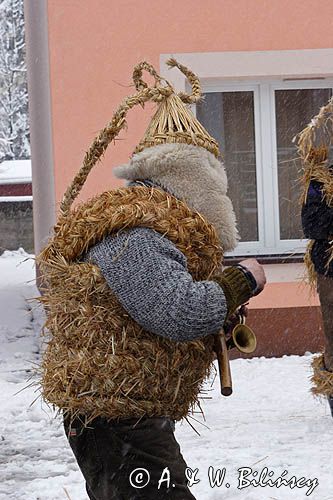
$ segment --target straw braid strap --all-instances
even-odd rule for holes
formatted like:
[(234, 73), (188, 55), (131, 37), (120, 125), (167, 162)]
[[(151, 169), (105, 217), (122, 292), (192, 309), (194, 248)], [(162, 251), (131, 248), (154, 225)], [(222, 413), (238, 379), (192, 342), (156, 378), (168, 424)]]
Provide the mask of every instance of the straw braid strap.
[(126, 313), (106, 283), (97, 266), (89, 263), (81, 263), (76, 260), (92, 245), (108, 234), (127, 228), (142, 226), (153, 229), (171, 240), (187, 258), (189, 271), (195, 280), (210, 279), (220, 270), (222, 255), (215, 229), (198, 214), (190, 209), (182, 202), (161, 190), (143, 187), (122, 188), (104, 193), (77, 208), (67, 215), (61, 216), (55, 228), (55, 235), (38, 259), (45, 284), (45, 295), (41, 298), (47, 313), (46, 331), (51, 334), (41, 367), (42, 375), (42, 394), (45, 400), (73, 417), (77, 414), (85, 414), (88, 421), (98, 416), (113, 418), (168, 415), (176, 420), (185, 418), (199, 400), (199, 394), (204, 380), (209, 374), (213, 358), (213, 340), (212, 336), (189, 342), (173, 342), (145, 331)]
[[(328, 206), (333, 207), (333, 176), (329, 169), (329, 154), (333, 140), (333, 98), (331, 98), (327, 105), (323, 106), (320, 110), (319, 114), (314, 117), (308, 125), (295, 139), (303, 166), (303, 175), (301, 179), (303, 187), (302, 202), (305, 203), (309, 185), (312, 180), (322, 183), (323, 199)], [(308, 271), (308, 276), (310, 284), (315, 288), (316, 278), (316, 274), (311, 259), (311, 253), (314, 241), (310, 240), (308, 244), (305, 257), (305, 261)], [(333, 243), (331, 249), (327, 256), (327, 268), (333, 260)]]
[(319, 356), (314, 357), (312, 362), (313, 374), (311, 378), (311, 381), (313, 385), (311, 389), (312, 393), (317, 396), (322, 396), (326, 397), (329, 396), (333, 396), (333, 372), (329, 371), (325, 368), (324, 359), (324, 354), (320, 354)]

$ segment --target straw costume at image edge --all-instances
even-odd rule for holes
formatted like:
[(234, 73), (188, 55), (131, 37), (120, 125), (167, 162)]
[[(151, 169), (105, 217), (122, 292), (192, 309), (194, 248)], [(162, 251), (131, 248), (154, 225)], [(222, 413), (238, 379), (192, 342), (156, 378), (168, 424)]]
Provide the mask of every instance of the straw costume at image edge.
[[(53, 237), (37, 259), (45, 289), (42, 298), (47, 314), (45, 330), (48, 341), (41, 368), (43, 398), (72, 418), (84, 414), (88, 423), (96, 417), (119, 418), (166, 415), (177, 421), (187, 417), (199, 402), (204, 380), (209, 375), (214, 357), (212, 334), (186, 342), (175, 342), (144, 330), (124, 309), (107, 284), (98, 266), (81, 259), (91, 247), (107, 236), (126, 229), (142, 227), (152, 229), (172, 242), (186, 257), (188, 270), (194, 281), (215, 280), (228, 294), (230, 314), (251, 296), (250, 286), (240, 270), (231, 268), (221, 275), (223, 251), (234, 249), (238, 238), (234, 213), (230, 199), (226, 195), (227, 181), (223, 166), (217, 158), (219, 154), (218, 144), (199, 123), (186, 105), (197, 102), (201, 96), (199, 79), (189, 70), (172, 59), (167, 64), (171, 67), (176, 66), (188, 79), (192, 87), (192, 94), (176, 93), (171, 85), (157, 74), (153, 67), (144, 62), (134, 68), (133, 78), (137, 93), (125, 99), (119, 107), (108, 125), (102, 130), (85, 155), (83, 165), (64, 195)], [(150, 101), (157, 103), (157, 110), (142, 140), (137, 147), (130, 163), (114, 169), (115, 175), (132, 180), (148, 178), (166, 188), (164, 181), (169, 171), (176, 176), (171, 195), (167, 190), (139, 185), (107, 191), (72, 209), (72, 204), (82, 188), (90, 171), (104, 153), (107, 147), (126, 126), (126, 114), (132, 107)], [(147, 71), (155, 78), (155, 86), (149, 87), (142, 79), (142, 69)], [(177, 177), (177, 166), (188, 169), (189, 181)], [(186, 192), (193, 194), (191, 209), (187, 204)], [(238, 283), (233, 289), (227, 286), (234, 280)], [(232, 297), (236, 287), (238, 295), (238, 302)], [(204, 189), (208, 196), (200, 196)]]
[[(313, 118), (309, 124), (297, 137), (298, 150), (303, 164), (303, 206), (306, 204), (310, 183), (317, 182), (320, 187), (322, 195), (322, 203), (326, 205), (332, 210), (333, 206), (333, 173), (331, 167), (332, 161), (333, 119), (333, 98), (331, 98), (327, 105), (323, 106), (320, 110), (319, 114)], [(315, 357), (312, 364), (313, 369), (312, 382), (313, 384), (312, 391), (314, 395), (333, 397), (333, 372), (326, 369), (324, 359), (324, 353)], [(305, 261), (308, 272), (308, 277), (310, 285), (315, 288), (318, 278), (313, 261), (312, 254), (316, 240), (310, 239), (308, 245), (305, 257)], [(324, 269), (325, 273), (332, 267), (333, 257), (333, 234), (329, 236), (328, 245), (328, 249), (324, 258)], [(331, 327), (325, 329), (325, 317), (324, 319), (324, 328), (326, 337), (327, 347), (332, 351), (333, 343), (332, 332), (327, 330), (331, 330)], [(333, 278), (325, 278), (330, 281), (333, 285)], [(318, 219), (316, 223), (320, 225), (321, 221)], [(332, 315), (332, 307), (330, 313)]]

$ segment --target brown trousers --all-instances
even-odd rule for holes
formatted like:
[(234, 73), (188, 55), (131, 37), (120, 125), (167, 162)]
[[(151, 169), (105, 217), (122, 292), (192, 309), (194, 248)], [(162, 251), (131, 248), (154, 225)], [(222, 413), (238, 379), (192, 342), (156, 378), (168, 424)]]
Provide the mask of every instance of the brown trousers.
[(333, 371), (333, 278), (327, 277), (318, 273), (317, 280), (317, 288), (319, 296), (321, 307), (323, 321), (323, 325), (325, 338), (325, 352), (324, 356), (326, 368), (331, 371)]

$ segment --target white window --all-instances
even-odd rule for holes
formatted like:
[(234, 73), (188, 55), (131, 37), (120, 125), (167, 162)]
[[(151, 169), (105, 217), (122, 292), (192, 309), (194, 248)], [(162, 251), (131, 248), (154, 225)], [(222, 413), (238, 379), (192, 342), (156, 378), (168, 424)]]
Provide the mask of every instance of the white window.
[(196, 106), (196, 114), (206, 128), (219, 142), (227, 171), (229, 183), (229, 193), (234, 205), (241, 237), (241, 241), (232, 255), (260, 255), (299, 254), (303, 253), (306, 242), (302, 239), (300, 193), (299, 179), (301, 166), (293, 139), (307, 124), (332, 95), (333, 80), (323, 78), (314, 80), (267, 81), (206, 83), (204, 87), (205, 100)]

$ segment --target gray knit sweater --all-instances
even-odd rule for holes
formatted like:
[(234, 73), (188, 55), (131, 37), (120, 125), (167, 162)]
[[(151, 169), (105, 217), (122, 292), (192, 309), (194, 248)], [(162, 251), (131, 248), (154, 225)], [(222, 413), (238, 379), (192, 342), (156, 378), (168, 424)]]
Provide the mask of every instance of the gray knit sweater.
[(121, 231), (116, 235), (109, 235), (89, 250), (84, 259), (93, 263), (99, 267), (108, 284), (124, 308), (135, 321), (148, 331), (176, 341), (186, 341), (205, 336), (219, 331), (225, 322), (227, 311), (226, 299), (222, 288), (216, 283), (212, 281), (206, 281), (194, 282), (191, 275), (188, 271), (186, 257), (170, 240), (151, 229), (141, 227)]

